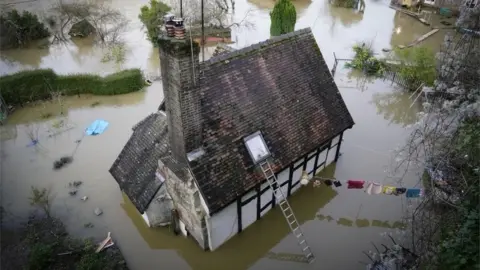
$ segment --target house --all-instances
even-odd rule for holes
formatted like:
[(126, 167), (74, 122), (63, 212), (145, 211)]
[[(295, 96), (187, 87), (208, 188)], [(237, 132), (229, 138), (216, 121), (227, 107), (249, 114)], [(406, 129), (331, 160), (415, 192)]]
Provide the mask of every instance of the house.
[(428, 7), (436, 9), (440, 9), (440, 15), (453, 15), (458, 13), (460, 6), (464, 3), (468, 6), (475, 6), (475, 4), (479, 0), (471, 0), (465, 2), (462, 0), (452, 0), (454, 1), (448, 0), (391, 0), (390, 4), (393, 6), (401, 6), (409, 8), (415, 8), (420, 5), (424, 7)]
[[(165, 99), (159, 110), (137, 124), (131, 137), (110, 169), (112, 175), (150, 226), (157, 226), (169, 219), (185, 235), (190, 235), (204, 250), (214, 250), (231, 238), (261, 218), (271, 209), (277, 205), (276, 198), (262, 173), (252, 160), (246, 145), (259, 138), (263, 141), (271, 154), (269, 161), (284, 193), (289, 196), (300, 188), (300, 177), (305, 170), (310, 177), (338, 159), (344, 131), (353, 127), (354, 123), (312, 33), (309, 28), (282, 35), (246, 48), (220, 54), (199, 64), (199, 45), (181, 36), (182, 28), (181, 22), (177, 21), (177, 37), (163, 35), (158, 38), (163, 86)], [(171, 216), (165, 215), (167, 207), (174, 207)]]

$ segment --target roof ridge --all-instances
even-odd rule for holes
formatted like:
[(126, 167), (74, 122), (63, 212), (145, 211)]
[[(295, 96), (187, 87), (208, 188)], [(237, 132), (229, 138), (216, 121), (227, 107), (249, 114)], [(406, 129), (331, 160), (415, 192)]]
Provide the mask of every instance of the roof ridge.
[(218, 55), (205, 61), (201, 64), (204, 66), (213, 64), (233, 58), (242, 55), (252, 52), (256, 51), (263, 47), (270, 46), (274, 44), (279, 43), (283, 41), (288, 40), (294, 37), (299, 37), (297, 36), (312, 34), (310, 26), (302, 29), (291, 32), (278, 36), (271, 37), (271, 38), (261, 42), (239, 49), (231, 52)]

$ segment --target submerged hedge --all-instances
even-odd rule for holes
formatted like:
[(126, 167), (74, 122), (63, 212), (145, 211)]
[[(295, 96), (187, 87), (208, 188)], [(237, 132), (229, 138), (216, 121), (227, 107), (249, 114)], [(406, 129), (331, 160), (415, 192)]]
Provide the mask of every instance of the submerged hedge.
[(89, 94), (98, 95), (115, 95), (128, 93), (140, 90), (145, 86), (144, 78), (140, 69), (131, 69), (125, 70), (103, 77), (97, 75), (85, 74), (57, 75), (50, 69), (40, 69), (36, 70), (23, 71), (0, 77), (0, 87), (1, 93), (5, 101), (9, 105), (21, 105), (27, 102), (42, 100), (50, 98), (52, 91), (56, 92), (60, 92), (64, 95)]

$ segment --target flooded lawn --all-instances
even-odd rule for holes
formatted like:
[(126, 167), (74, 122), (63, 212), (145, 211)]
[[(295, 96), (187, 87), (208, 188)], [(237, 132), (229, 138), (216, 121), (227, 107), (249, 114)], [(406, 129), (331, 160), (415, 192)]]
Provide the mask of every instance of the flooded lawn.
[[(168, 229), (149, 229), (129, 201), (120, 191), (117, 184), (107, 171), (131, 134), (131, 127), (157, 108), (163, 98), (161, 82), (156, 82), (141, 92), (112, 97), (67, 97), (62, 100), (66, 109), (63, 117), (59, 115), (61, 106), (56, 102), (33, 105), (16, 111), (9, 119), (8, 125), (1, 128), (1, 204), (17, 219), (26, 217), (31, 208), (28, 202), (30, 186), (51, 187), (55, 195), (53, 213), (64, 220), (70, 232), (76, 236), (92, 236), (102, 238), (110, 231), (116, 243), (120, 247), (132, 269), (324, 269), (365, 269), (359, 261), (369, 261), (361, 252), (374, 249), (370, 242), (380, 243), (384, 241), (380, 233), (397, 231), (401, 224), (402, 211), (405, 199), (400, 196), (368, 195), (361, 191), (352, 191), (345, 188), (303, 188), (291, 198), (292, 206), (317, 259), (313, 266), (295, 262), (295, 255), (300, 253), (279, 211), (273, 211), (214, 252), (203, 252), (191, 239), (174, 236)], [(341, 180), (356, 179), (372, 180), (386, 184), (396, 184), (387, 171), (392, 159), (391, 150), (403, 143), (409, 131), (404, 128), (415, 121), (418, 104), (413, 104), (408, 95), (394, 88), (389, 81), (361, 79), (354, 72), (338, 67), (335, 79), (356, 124), (345, 136), (341, 151), (342, 155), (337, 164), (323, 173)], [(350, 10), (330, 7), (326, 0), (309, 1), (297, 0), (295, 4), (298, 14), (297, 29), (311, 27), (328, 65), (333, 67), (333, 53), (342, 58), (352, 57), (351, 46), (360, 41), (372, 41), (377, 52), (396, 45), (405, 45), (429, 31), (427, 27), (389, 8), (386, 1), (367, 1), (364, 15)], [(121, 7), (132, 21), (131, 30), (126, 37), (128, 51), (126, 61), (121, 67), (100, 61), (103, 51), (92, 47), (87, 39), (45, 49), (34, 48), (2, 52), (0, 70), (4, 73), (30, 68), (53, 68), (57, 73), (85, 72), (108, 73), (120, 68), (139, 67), (150, 73), (159, 74), (158, 52), (147, 41), (136, 17), (140, 6), (148, 1), (111, 0), (113, 6)], [(237, 29), (231, 34), (236, 47), (243, 47), (267, 39), (269, 35), (269, 10), (274, 6), (271, 0), (239, 0), (236, 4), (236, 16), (239, 21), (249, 11), (249, 20), (255, 22), (255, 29)], [(96, 119), (104, 119), (111, 124), (102, 135), (83, 137), (83, 130)], [(54, 159), (74, 153), (73, 163), (58, 171), (52, 169)], [(423, 42), (435, 50), (439, 48), (444, 35), (442, 31)], [(61, 119), (72, 128), (55, 136), (49, 136)], [(82, 181), (75, 196), (68, 195), (72, 181)], [(39, 145), (27, 148), (31, 134), (38, 134)], [(418, 176), (413, 171), (405, 183), (413, 186), (418, 183)], [(95, 216), (94, 210), (98, 206), (105, 212), (100, 216)], [(84, 228), (85, 223), (92, 223), (94, 228)], [(87, 201), (80, 200), (84, 196), (89, 196)], [(30, 2), (26, 8), (34, 8)]]

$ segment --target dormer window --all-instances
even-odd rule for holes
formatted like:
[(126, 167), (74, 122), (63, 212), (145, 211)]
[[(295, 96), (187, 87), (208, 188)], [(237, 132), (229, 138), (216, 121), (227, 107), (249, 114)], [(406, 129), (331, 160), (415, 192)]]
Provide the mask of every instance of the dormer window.
[(244, 138), (245, 145), (254, 163), (256, 164), (270, 156), (270, 153), (260, 131), (258, 131)]

